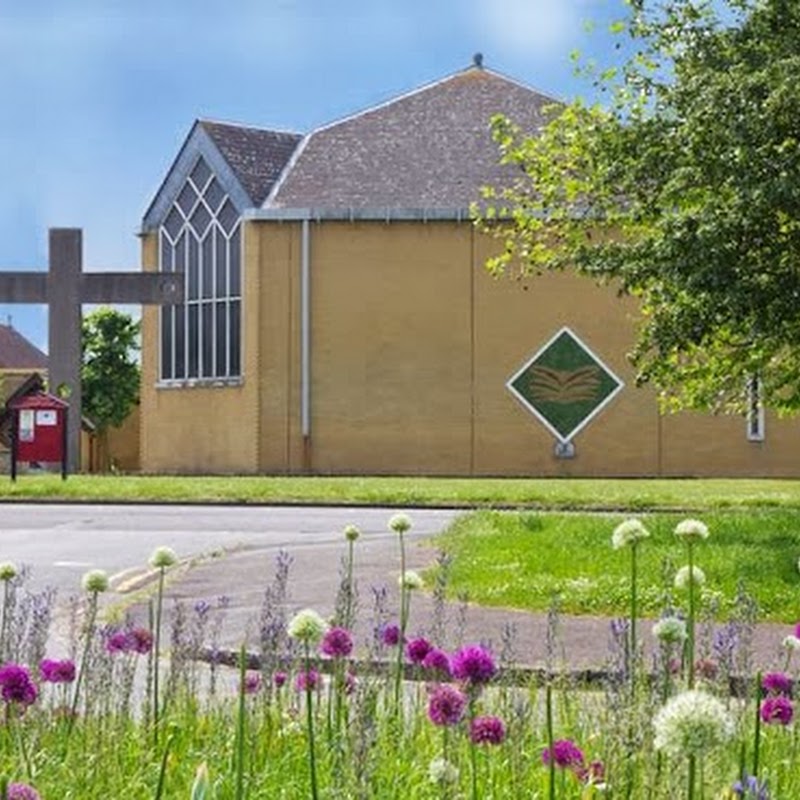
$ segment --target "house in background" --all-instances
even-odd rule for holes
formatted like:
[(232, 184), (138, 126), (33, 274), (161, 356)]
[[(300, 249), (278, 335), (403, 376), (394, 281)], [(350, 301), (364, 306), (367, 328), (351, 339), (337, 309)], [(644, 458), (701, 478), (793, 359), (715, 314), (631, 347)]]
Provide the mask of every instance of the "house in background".
[[(14, 328), (10, 321), (6, 324), (0, 324), (0, 398), (2, 405), (0, 416), (0, 471), (9, 473), (11, 416), (7, 409), (7, 404), (20, 397), (46, 390), (48, 357)], [(109, 450), (112, 461), (120, 471), (131, 472), (139, 469), (139, 416), (137, 407), (120, 427), (109, 431)], [(98, 446), (92, 421), (85, 417), (82, 421), (81, 452), (82, 471), (93, 472), (98, 470)]]
[(141, 460), (143, 470), (192, 473), (349, 474), (556, 476), (799, 475), (800, 425), (764, 414), (754, 393), (749, 418), (692, 413), (662, 415), (652, 389), (636, 387), (626, 356), (635, 341), (637, 303), (567, 271), (518, 281), (491, 279), (483, 265), (499, 244), (474, 228), (468, 211), (483, 184), (501, 184), (520, 175), (514, 166), (501, 166), (488, 128), (492, 114), (502, 113), (535, 132), (552, 98), (476, 63), (469, 68), (304, 135), (202, 120), (195, 123), (142, 221), (143, 268), (185, 273), (185, 301), (171, 307), (145, 309), (143, 317)]

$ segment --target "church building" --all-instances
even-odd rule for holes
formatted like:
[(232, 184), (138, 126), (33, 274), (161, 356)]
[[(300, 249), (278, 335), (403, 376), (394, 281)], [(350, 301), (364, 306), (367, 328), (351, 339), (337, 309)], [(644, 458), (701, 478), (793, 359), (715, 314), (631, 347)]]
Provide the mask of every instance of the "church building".
[(192, 473), (501, 476), (797, 476), (800, 425), (762, 412), (755, 387), (748, 416), (662, 415), (653, 389), (636, 387), (627, 356), (635, 337), (637, 303), (574, 273), (548, 274), (523, 281), (491, 278), (483, 265), (499, 244), (475, 228), (468, 210), (484, 185), (510, 181), (516, 168), (498, 165), (498, 150), (488, 131), (490, 118), (500, 112), (533, 132), (552, 98), (477, 63), (467, 69), (304, 134), (197, 120), (142, 220), (143, 268), (185, 273), (185, 302), (144, 311), (141, 407), (141, 466), (144, 471)]

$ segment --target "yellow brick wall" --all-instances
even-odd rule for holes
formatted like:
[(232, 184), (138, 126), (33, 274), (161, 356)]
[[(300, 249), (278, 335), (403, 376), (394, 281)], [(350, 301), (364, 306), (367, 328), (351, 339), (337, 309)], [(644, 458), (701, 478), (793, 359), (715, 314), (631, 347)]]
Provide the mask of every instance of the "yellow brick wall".
[[(311, 438), (304, 442), (300, 425), (300, 290), (301, 222), (253, 222), (245, 224), (244, 385), (236, 389), (157, 389), (156, 309), (145, 311), (142, 446), (142, 467), (147, 471), (379, 474), (627, 476), (632, 475), (796, 475), (793, 456), (800, 444), (800, 424), (768, 418), (766, 443), (747, 442), (743, 418), (689, 414), (661, 417), (653, 390), (633, 388), (633, 372), (625, 358), (634, 340), (636, 305), (618, 298), (615, 291), (569, 273), (547, 275), (524, 281), (491, 279), (482, 266), (496, 243), (476, 233), (468, 222), (310, 222), (311, 295)], [(575, 438), (576, 458), (563, 460), (554, 456), (554, 437), (507, 389), (505, 383), (561, 326), (569, 326), (627, 385)], [(155, 264), (154, 241), (145, 241), (145, 263)]]
[[(158, 308), (150, 306), (143, 309), (141, 413), (141, 456), (142, 470), (147, 472), (196, 473), (250, 473), (258, 471), (258, 401), (256, 316), (250, 306), (251, 298), (258, 298), (258, 273), (249, 261), (258, 254), (251, 255), (251, 237), (245, 235), (244, 246), (243, 285), (245, 294), (242, 302), (243, 324), (243, 382), (241, 386), (227, 387), (186, 386), (182, 388), (158, 386)], [(143, 237), (143, 268), (156, 269), (158, 261), (157, 235)]]

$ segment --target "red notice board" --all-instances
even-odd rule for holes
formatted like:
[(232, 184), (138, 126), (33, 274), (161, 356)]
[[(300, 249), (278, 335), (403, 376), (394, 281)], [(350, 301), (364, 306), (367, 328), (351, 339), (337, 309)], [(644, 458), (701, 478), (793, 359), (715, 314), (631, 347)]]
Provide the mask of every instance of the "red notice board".
[(16, 399), (11, 405), (13, 413), (13, 427), (12, 478), (16, 475), (16, 461), (31, 462), (62, 462), (62, 472), (66, 462), (66, 436), (68, 404), (56, 396), (41, 392)]

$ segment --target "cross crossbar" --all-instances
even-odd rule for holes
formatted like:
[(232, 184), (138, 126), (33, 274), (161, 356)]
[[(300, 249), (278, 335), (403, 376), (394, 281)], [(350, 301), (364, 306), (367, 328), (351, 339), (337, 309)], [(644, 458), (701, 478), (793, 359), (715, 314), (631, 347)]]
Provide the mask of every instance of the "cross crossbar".
[(83, 303), (168, 304), (183, 302), (184, 294), (183, 273), (133, 272), (83, 272), (82, 249), (82, 229), (52, 228), (49, 232), (48, 272), (0, 271), (0, 303), (46, 303), (48, 307), (49, 350), (48, 357), (48, 381), (52, 392), (61, 387), (67, 388), (71, 412), (68, 416), (67, 446), (69, 471), (75, 471), (80, 465), (81, 396), (81, 307)]

